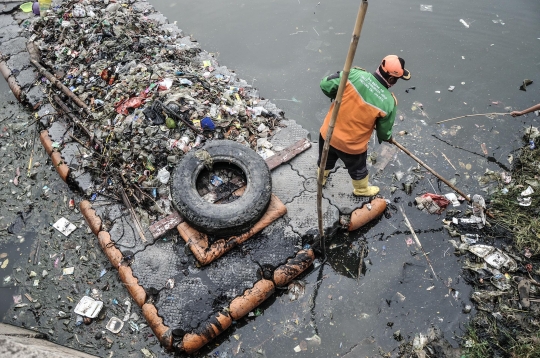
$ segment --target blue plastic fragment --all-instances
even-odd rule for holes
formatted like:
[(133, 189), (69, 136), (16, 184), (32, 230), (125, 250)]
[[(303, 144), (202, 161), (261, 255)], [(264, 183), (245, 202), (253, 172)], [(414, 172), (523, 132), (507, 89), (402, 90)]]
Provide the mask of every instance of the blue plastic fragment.
[(216, 187), (221, 185), (223, 184), (223, 180), (218, 176), (214, 175), (211, 177), (211, 181), (212, 185), (216, 186)]
[(84, 320), (82, 316), (78, 315), (77, 314), (76, 321), (76, 326), (79, 326), (83, 324)]
[(203, 130), (215, 130), (215, 125), (213, 121), (212, 121), (210, 117), (206, 117), (201, 120), (201, 126)]

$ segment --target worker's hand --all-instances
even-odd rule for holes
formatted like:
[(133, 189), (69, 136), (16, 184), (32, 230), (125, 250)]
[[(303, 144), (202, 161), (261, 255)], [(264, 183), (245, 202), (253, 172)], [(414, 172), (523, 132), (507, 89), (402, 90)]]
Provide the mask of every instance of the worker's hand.
[(511, 114), (511, 116), (515, 117), (523, 115), (524, 114), (520, 111), (513, 111), (509, 114)]
[(393, 144), (394, 142), (392, 135), (387, 141), (388, 143)]

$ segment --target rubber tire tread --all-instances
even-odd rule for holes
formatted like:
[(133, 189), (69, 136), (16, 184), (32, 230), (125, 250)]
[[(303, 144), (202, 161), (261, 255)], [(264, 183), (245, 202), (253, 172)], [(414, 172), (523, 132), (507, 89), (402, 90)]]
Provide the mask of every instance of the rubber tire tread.
[[(173, 170), (171, 192), (174, 206), (189, 224), (201, 232), (222, 237), (240, 234), (247, 231), (264, 215), (271, 199), (272, 187), (271, 173), (264, 159), (250, 148), (233, 141), (225, 140), (220, 140), (206, 143), (201, 149), (191, 151), (186, 154)], [(196, 179), (204, 168), (204, 163), (194, 155), (197, 151), (202, 149), (207, 151), (212, 158), (214, 162), (227, 162), (238, 166), (243, 172), (247, 181), (246, 189), (242, 196), (233, 202), (224, 204), (213, 204), (202, 199), (196, 188)]]

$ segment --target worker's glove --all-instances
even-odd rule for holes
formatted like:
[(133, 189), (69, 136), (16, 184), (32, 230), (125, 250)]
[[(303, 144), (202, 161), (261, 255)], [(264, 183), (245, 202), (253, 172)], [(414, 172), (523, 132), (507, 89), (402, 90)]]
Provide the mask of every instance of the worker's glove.
[(392, 135), (387, 141), (388, 143), (393, 144), (394, 142)]

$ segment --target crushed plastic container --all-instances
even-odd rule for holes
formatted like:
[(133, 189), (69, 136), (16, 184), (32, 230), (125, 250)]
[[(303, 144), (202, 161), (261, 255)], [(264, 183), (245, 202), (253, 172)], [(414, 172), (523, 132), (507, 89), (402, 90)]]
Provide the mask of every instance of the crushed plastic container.
[(170, 172), (165, 168), (163, 168), (158, 171), (158, 175), (157, 176), (160, 182), (164, 184), (167, 184), (170, 178)]
[(454, 207), (460, 206), (461, 204), (458, 199), (455, 193), (449, 193), (444, 195), (446, 198), (447, 199), (451, 202)]
[(32, 11), (32, 7), (33, 3), (31, 2), (27, 2), (22, 4), (21, 3), (20, 8), (21, 10), (26, 13)]
[(52, 226), (66, 236), (66, 237), (70, 235), (77, 227), (66, 219), (67, 218), (62, 217), (55, 223)]
[(123, 327), (124, 323), (121, 319), (118, 318), (113, 316), (109, 321), (106, 326), (106, 330), (107, 329), (113, 333), (115, 334), (120, 332)]
[(85, 317), (93, 318), (97, 317), (103, 306), (103, 302), (95, 300), (88, 296), (83, 296), (75, 308), (74, 312), (79, 315)]

